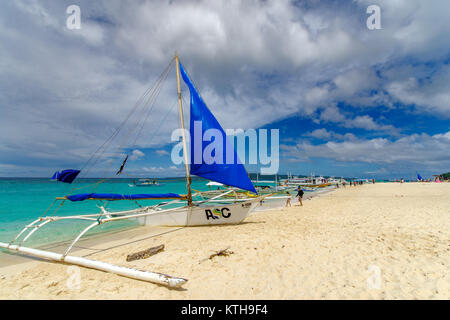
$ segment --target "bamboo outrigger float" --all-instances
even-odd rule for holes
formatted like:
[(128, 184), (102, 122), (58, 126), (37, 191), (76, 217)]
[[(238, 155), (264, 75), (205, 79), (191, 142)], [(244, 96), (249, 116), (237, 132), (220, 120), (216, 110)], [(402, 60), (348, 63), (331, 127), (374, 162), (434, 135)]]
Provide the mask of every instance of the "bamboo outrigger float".
[[(111, 212), (106, 209), (104, 205), (100, 206), (101, 212), (97, 214), (90, 214), (66, 216), (43, 216), (28, 225), (9, 243), (0, 243), (0, 247), (11, 251), (46, 259), (95, 269), (135, 279), (152, 282), (174, 288), (179, 287), (186, 283), (187, 279), (146, 271), (142, 271), (112, 264), (69, 255), (77, 242), (89, 231), (102, 224), (129, 219), (137, 219), (141, 225), (160, 226), (187, 226), (229, 224), (237, 224), (244, 220), (255, 207), (268, 195), (252, 197), (239, 198), (234, 190), (229, 190), (215, 196), (204, 198), (200, 191), (194, 194), (202, 199), (194, 202), (191, 190), (191, 174), (251, 192), (257, 195), (256, 190), (233, 148), (228, 153), (235, 161), (232, 165), (221, 163), (206, 163), (203, 158), (201, 164), (193, 161), (193, 146), (195, 139), (191, 139), (191, 162), (188, 161), (186, 138), (183, 130), (182, 138), (185, 164), (187, 195), (180, 195), (172, 193), (164, 194), (138, 194), (132, 195), (89, 193), (58, 197), (52, 205), (57, 201), (61, 201), (60, 206), (67, 201), (76, 202), (90, 200), (102, 200), (106, 201), (129, 200), (163, 200), (171, 199), (171, 201), (150, 206), (146, 206), (131, 210)], [(23, 245), (34, 234), (48, 224), (63, 220), (70, 220), (91, 221), (90, 225), (83, 229), (62, 254), (53, 252), (24, 247)], [(200, 96), (192, 82), (179, 61), (177, 53), (175, 55), (178, 100), (181, 128), (184, 129), (184, 122), (180, 81), (182, 77), (188, 87), (191, 95), (191, 136), (193, 131), (193, 121), (201, 121), (205, 130), (213, 128), (224, 134), (224, 145), (228, 151), (228, 142), (225, 133)], [(60, 181), (70, 183), (76, 178), (80, 170), (67, 170), (67, 175), (54, 175)], [(128, 154), (117, 174), (121, 173), (128, 158)], [(235, 198), (229, 198), (234, 191)], [(182, 205), (177, 207), (167, 207), (174, 205)], [(205, 148), (202, 141), (201, 150)], [(214, 205), (207, 203), (219, 203)], [(227, 158), (224, 151), (223, 156)], [(188, 163), (191, 163), (190, 169)]]
[(12, 245), (0, 242), (0, 247), (28, 255), (46, 259), (58, 262), (61, 262), (84, 267), (94, 269), (119, 275), (134, 279), (151, 282), (173, 288), (178, 288), (188, 281), (187, 279), (175, 277), (159, 273), (134, 269), (115, 265), (100, 261), (92, 260), (81, 257), (72, 256), (46, 251), (31, 248), (23, 247), (16, 245)]

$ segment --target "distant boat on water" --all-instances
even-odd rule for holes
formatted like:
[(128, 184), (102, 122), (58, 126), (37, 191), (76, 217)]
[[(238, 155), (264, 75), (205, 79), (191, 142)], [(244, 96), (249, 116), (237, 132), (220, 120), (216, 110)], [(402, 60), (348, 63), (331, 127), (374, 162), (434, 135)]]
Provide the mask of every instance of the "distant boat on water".
[(153, 179), (140, 179), (138, 180), (133, 182), (133, 184), (129, 184), (130, 187), (143, 187), (156, 186), (160, 186), (165, 185)]
[(317, 177), (313, 175), (309, 176), (311, 177), (300, 178), (296, 177), (289, 177), (284, 183), (284, 185), (290, 187), (294, 186), (298, 186), (314, 188), (321, 188), (329, 186), (337, 183), (335, 179), (330, 180), (321, 176)]

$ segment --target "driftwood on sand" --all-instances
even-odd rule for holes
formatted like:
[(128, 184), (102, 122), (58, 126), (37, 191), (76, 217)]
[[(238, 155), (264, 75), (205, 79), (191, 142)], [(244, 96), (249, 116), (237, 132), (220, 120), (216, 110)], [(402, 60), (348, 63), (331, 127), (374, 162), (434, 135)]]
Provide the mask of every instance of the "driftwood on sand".
[(164, 244), (154, 247), (141, 251), (134, 253), (128, 255), (126, 259), (128, 262), (140, 259), (145, 259), (160, 252), (164, 250)]
[(233, 251), (227, 250), (230, 248), (228, 248), (218, 251), (215, 253), (211, 255), (210, 255), (209, 259), (211, 259), (215, 257), (216, 256), (228, 256), (234, 253)]
[(210, 255), (209, 258), (204, 259), (199, 262), (200, 263), (209, 259), (210, 260), (217, 256), (228, 256), (234, 253), (234, 252), (229, 250), (229, 246), (228, 248), (221, 250), (215, 252), (215, 253)]

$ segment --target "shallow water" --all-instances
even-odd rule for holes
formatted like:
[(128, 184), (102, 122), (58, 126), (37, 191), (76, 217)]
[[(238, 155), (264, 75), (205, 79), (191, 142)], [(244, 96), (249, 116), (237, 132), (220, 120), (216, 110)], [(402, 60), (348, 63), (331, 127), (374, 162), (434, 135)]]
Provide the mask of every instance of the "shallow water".
[[(0, 178), (0, 242), (9, 242), (26, 224), (30, 223), (45, 213), (46, 216), (52, 215), (58, 209), (56, 215), (60, 216), (78, 214), (95, 214), (100, 212), (101, 201), (91, 201), (75, 202), (65, 201), (64, 205), (59, 207), (61, 201), (56, 202), (46, 214), (46, 209), (51, 205), (55, 198), (70, 194), (95, 192), (102, 193), (118, 193), (122, 194), (145, 193), (186, 193), (186, 183), (184, 179), (175, 180), (157, 180), (164, 185), (159, 186), (131, 187), (134, 179), (113, 179), (96, 186), (97, 179), (78, 179), (72, 185), (39, 178)], [(91, 222), (69, 221), (59, 221), (54, 223), (50, 223), (34, 234), (30, 239), (29, 245), (44, 244), (62, 241), (72, 238)], [(138, 222), (129, 220), (103, 225), (96, 228), (94, 232), (99, 232), (136, 226)], [(108, 203), (107, 207), (110, 211), (135, 209), (139, 206), (133, 201), (116, 201)], [(206, 181), (194, 180), (191, 188), (198, 190), (207, 190)], [(138, 201), (140, 205), (151, 205), (159, 202), (155, 200)]]
[[(53, 181), (49, 179), (35, 178), (0, 178), (0, 242), (9, 242), (21, 231), (24, 226), (32, 222), (42, 215), (49, 216), (54, 214), (59, 216), (79, 214), (96, 214), (101, 212), (98, 206), (103, 204), (99, 201), (65, 202), (63, 206), (59, 206), (61, 201), (56, 202), (46, 213), (47, 208), (52, 204), (55, 198), (70, 194), (95, 192), (102, 193), (136, 194), (143, 193), (171, 193), (186, 194), (186, 183), (184, 179), (157, 179), (161, 186), (152, 186), (138, 187), (132, 186), (134, 179), (112, 179), (97, 185), (98, 179), (77, 179), (72, 185)], [(41, 245), (71, 240), (92, 221), (60, 221), (48, 224), (38, 231), (27, 241), (27, 245)], [(97, 233), (136, 227), (138, 223), (134, 220), (125, 220), (99, 226), (90, 231), (87, 236)], [(138, 208), (137, 202), (131, 201), (113, 201), (107, 203), (107, 209), (111, 211), (126, 210)], [(264, 201), (264, 205), (256, 210), (264, 210), (279, 207), (283, 207), (285, 203), (284, 198), (270, 201)], [(207, 181), (194, 178), (192, 182), (192, 190), (206, 191), (210, 188), (206, 185)], [(162, 200), (143, 200), (138, 203), (143, 206), (156, 204)], [(315, 194), (308, 192), (309, 196)]]

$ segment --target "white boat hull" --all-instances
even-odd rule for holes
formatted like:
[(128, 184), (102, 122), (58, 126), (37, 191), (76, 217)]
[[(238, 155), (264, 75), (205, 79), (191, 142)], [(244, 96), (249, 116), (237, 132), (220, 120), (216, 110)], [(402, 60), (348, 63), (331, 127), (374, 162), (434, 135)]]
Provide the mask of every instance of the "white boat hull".
[(238, 203), (210, 206), (204, 206), (184, 207), (171, 211), (156, 211), (148, 215), (138, 218), (140, 224), (148, 226), (193, 226), (208, 225), (231, 224), (237, 224), (243, 221), (249, 214), (259, 203), (261, 199), (256, 198), (248, 201)]

